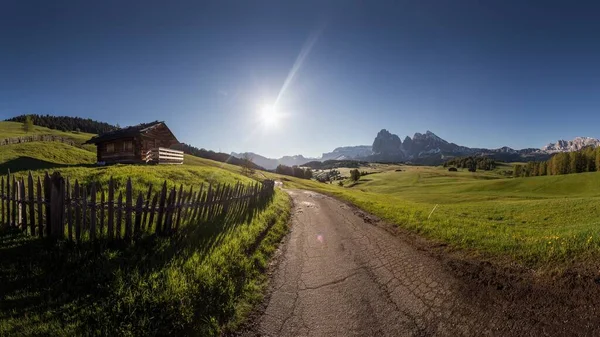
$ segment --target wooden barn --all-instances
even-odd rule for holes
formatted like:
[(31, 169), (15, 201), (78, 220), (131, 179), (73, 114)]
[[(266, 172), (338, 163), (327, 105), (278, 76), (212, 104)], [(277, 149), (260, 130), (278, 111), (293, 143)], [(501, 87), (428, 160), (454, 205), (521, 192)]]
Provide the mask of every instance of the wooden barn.
[(102, 164), (125, 163), (172, 164), (182, 164), (184, 159), (183, 152), (171, 148), (179, 144), (178, 140), (164, 122), (156, 121), (155, 122), (142, 124), (121, 129), (102, 134), (92, 138), (85, 144), (95, 144), (97, 148), (97, 163)]

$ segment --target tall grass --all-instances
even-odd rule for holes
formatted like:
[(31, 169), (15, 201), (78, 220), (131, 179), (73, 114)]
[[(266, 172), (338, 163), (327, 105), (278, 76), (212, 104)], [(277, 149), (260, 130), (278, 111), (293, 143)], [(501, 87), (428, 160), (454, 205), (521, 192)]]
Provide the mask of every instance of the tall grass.
[(289, 200), (285, 193), (277, 190), (272, 203), (240, 220), (223, 218), (204, 226), (189, 226), (170, 238), (147, 237), (131, 246), (106, 246), (99, 249), (92, 246), (77, 246), (66, 243), (56, 245), (44, 240), (29, 238), (18, 232), (4, 231), (0, 237), (0, 300), (0, 335), (103, 335), (126, 336), (151, 335), (188, 335), (203, 336), (218, 335), (223, 327), (234, 327), (254, 303), (258, 302), (266, 278), (264, 271), (269, 257), (286, 231), (289, 212)]

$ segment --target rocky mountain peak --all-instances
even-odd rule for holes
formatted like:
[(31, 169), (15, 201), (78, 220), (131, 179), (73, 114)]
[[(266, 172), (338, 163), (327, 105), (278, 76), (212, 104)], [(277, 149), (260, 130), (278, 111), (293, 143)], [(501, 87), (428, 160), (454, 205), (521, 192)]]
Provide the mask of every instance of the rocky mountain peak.
[(584, 148), (589, 146), (596, 147), (600, 146), (600, 140), (595, 138), (587, 137), (577, 137), (572, 140), (559, 140), (555, 143), (550, 143), (542, 147), (541, 151), (548, 153), (568, 152), (580, 150)]
[(385, 129), (382, 129), (377, 135), (373, 143), (372, 150), (374, 153), (385, 154), (395, 154), (401, 152), (401, 147), (402, 143), (400, 139), (397, 135), (391, 133)]

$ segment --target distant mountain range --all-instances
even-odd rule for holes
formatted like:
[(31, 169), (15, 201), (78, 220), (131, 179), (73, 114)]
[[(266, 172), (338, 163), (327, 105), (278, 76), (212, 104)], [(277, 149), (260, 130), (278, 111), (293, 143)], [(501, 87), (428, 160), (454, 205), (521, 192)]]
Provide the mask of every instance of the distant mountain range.
[[(384, 162), (409, 162), (417, 164), (437, 165), (452, 157), (463, 156), (484, 156), (508, 162), (518, 161), (547, 160), (553, 153), (576, 151), (588, 146), (600, 147), (600, 140), (595, 138), (579, 137), (569, 141), (565, 140), (559, 140), (555, 143), (551, 143), (541, 148), (529, 148), (517, 150), (507, 147), (503, 147), (495, 149), (471, 148), (451, 143), (439, 137), (429, 130), (424, 133), (415, 133), (412, 138), (408, 136), (402, 141), (397, 135), (391, 133), (383, 128), (376, 136), (372, 145), (338, 147), (331, 152), (325, 153), (319, 158), (308, 158), (301, 155), (287, 156), (277, 159), (268, 158), (253, 153), (249, 153), (255, 164), (270, 169), (274, 169), (280, 164), (289, 166), (305, 164), (310, 161), (341, 160), (358, 160)], [(241, 158), (245, 153), (231, 153), (232, 156)]]

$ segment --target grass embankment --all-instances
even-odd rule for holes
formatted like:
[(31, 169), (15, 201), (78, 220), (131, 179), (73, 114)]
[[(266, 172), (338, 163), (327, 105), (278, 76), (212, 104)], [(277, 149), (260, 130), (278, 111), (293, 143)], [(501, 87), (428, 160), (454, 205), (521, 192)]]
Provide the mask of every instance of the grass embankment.
[[(66, 243), (54, 245), (44, 240), (34, 239), (15, 232), (3, 232), (0, 238), (0, 302), (0, 335), (190, 335), (205, 336), (218, 334), (222, 328), (234, 327), (260, 298), (266, 279), (264, 271), (269, 257), (286, 231), (290, 205), (288, 195), (277, 190), (273, 202), (241, 218), (222, 218), (213, 223), (186, 227), (173, 236), (168, 238), (146, 237), (130, 246), (105, 245), (101, 247), (77, 246)], [(119, 165), (104, 167), (75, 166), (58, 168), (64, 176), (84, 183), (99, 182), (104, 185), (112, 175), (119, 185), (123, 185), (128, 177), (133, 177), (134, 189), (146, 189), (149, 183), (159, 187), (166, 180), (170, 186), (182, 184), (197, 187), (202, 183), (219, 183), (252, 182), (250, 178), (238, 174), (239, 167), (186, 156), (186, 166), (151, 166)], [(37, 176), (45, 171), (33, 171)], [(25, 170), (16, 175), (26, 175)]]
[[(568, 175), (525, 178), (503, 178), (495, 172), (449, 172), (443, 168), (399, 166), (389, 166), (385, 172), (361, 177), (359, 183), (350, 188), (282, 176), (278, 179), (288, 179), (285, 186), (311, 189), (329, 194), (350, 202), (365, 210), (402, 227), (430, 238), (478, 255), (510, 262), (517, 262), (525, 266), (542, 270), (551, 269), (561, 269), (570, 265), (595, 262), (600, 254), (600, 173), (587, 173)], [(403, 169), (402, 173), (394, 170)]]

